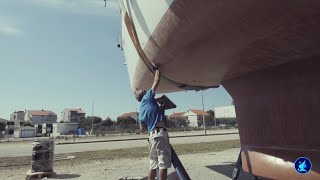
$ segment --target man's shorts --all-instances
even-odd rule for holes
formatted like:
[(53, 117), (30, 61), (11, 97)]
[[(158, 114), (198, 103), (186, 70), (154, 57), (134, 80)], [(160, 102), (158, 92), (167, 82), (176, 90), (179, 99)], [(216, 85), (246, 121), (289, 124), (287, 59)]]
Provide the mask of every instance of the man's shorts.
[(149, 147), (150, 153), (149, 151), (150, 165), (150, 169), (167, 169), (171, 167), (171, 148), (169, 140), (168, 132), (161, 129), (159, 132), (155, 131), (151, 133), (149, 133)]

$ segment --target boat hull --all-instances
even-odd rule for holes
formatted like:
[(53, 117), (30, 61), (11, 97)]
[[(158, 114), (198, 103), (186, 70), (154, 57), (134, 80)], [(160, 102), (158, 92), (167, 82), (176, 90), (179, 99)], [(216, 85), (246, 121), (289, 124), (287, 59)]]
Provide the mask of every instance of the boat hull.
[[(235, 104), (237, 116), (240, 139), (242, 148), (242, 157), (244, 170), (256, 175), (273, 179), (320, 179), (320, 123), (319, 119), (320, 115), (320, 83), (320, 73), (319, 69), (320, 65), (319, 56), (310, 58), (290, 63), (260, 71), (248, 74), (244, 76), (223, 82), (223, 85), (233, 98)], [(307, 174), (298, 174), (294, 168), (294, 161), (300, 157), (306, 157), (310, 159), (312, 163), (312, 170)]]
[[(153, 1), (142, 0), (140, 1), (131, 1), (127, 4), (122, 12), (122, 29), (124, 53), (126, 57), (132, 90), (149, 88), (153, 80), (153, 74), (145, 63), (155, 63), (160, 65), (160, 69), (164, 78), (159, 87), (158, 92), (170, 92), (186, 90), (177, 86), (170, 81), (191, 86), (197, 86), (210, 87), (219, 85), (224, 81), (266, 68), (313, 56), (319, 54), (320, 38), (318, 34), (320, 30), (320, 2), (316, 0), (311, 0), (307, 3), (299, 0), (267, 0), (257, 1), (253, 0), (233, 1), (226, 1), (208, 0), (200, 2), (188, 0), (160, 1), (152, 5)], [(137, 49), (132, 41), (135, 37), (130, 36), (124, 18), (126, 11), (134, 25), (139, 43), (146, 58), (142, 58), (137, 52)], [(167, 82), (166, 78), (172, 80)]]
[[(122, 43), (127, 63), (132, 91), (150, 88), (153, 80), (153, 70), (149, 68), (151, 63), (158, 64), (162, 77), (157, 93), (165, 93), (179, 91), (223, 85), (234, 100), (238, 120), (244, 170), (258, 176), (274, 179), (320, 179), (320, 133), (319, 129), (320, 105), (320, 72), (320, 50), (320, 2), (316, 0), (305, 1), (295, 0), (260, 0), (227, 1), (209, 0), (200, 2), (188, 0), (158, 1), (152, 5), (151, 1), (143, 0), (127, 2), (122, 9)], [(296, 159), (301, 156), (309, 157), (313, 164), (311, 172), (306, 175), (301, 175), (296, 172), (293, 165)], [(130, 21), (135, 26), (130, 26)]]

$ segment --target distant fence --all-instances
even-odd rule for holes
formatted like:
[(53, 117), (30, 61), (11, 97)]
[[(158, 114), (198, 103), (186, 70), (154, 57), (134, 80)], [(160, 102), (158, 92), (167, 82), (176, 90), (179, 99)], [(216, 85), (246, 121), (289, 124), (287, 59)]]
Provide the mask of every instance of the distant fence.
[[(94, 129), (93, 134), (93, 135), (98, 136), (104, 136), (110, 134), (140, 134), (140, 129), (139, 125), (129, 127), (125, 128), (114, 126), (99, 128)], [(188, 127), (174, 127), (168, 128), (169, 132), (190, 131), (201, 131), (205, 129), (202, 127), (192, 127), (186, 126)], [(237, 126), (231, 125), (227, 125), (225, 126), (218, 126), (216, 127), (212, 126), (206, 127), (207, 130), (214, 129), (224, 129), (237, 128)]]

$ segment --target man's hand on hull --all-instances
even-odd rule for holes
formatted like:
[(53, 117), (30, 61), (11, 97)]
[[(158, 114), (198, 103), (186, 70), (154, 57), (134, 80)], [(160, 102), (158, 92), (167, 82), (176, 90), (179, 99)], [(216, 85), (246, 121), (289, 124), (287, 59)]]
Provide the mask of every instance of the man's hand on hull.
[(152, 63), (152, 66), (153, 70), (158, 70), (158, 66), (154, 63)]

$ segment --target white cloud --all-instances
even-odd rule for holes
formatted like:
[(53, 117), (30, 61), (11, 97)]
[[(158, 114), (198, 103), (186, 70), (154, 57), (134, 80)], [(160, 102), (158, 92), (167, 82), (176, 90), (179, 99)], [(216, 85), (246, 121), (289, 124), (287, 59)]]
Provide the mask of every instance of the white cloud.
[(74, 13), (88, 14), (95, 15), (100, 15), (109, 16), (119, 12), (119, 8), (118, 1), (112, 0), (107, 0), (107, 4), (105, 8), (104, 5), (104, 1), (102, 0), (31, 0), (25, 2), (30, 2), (36, 5), (37, 5), (49, 8), (57, 8), (68, 11)]
[(22, 31), (19, 29), (15, 27), (7, 26), (1, 26), (0, 24), (0, 35), (9, 35), (7, 36), (14, 35), (18, 35), (22, 34)]
[(19, 26), (18, 27), (17, 21), (12, 18), (13, 17), (4, 16), (0, 16), (0, 35), (13, 36), (19, 35), (23, 34), (23, 32)]

